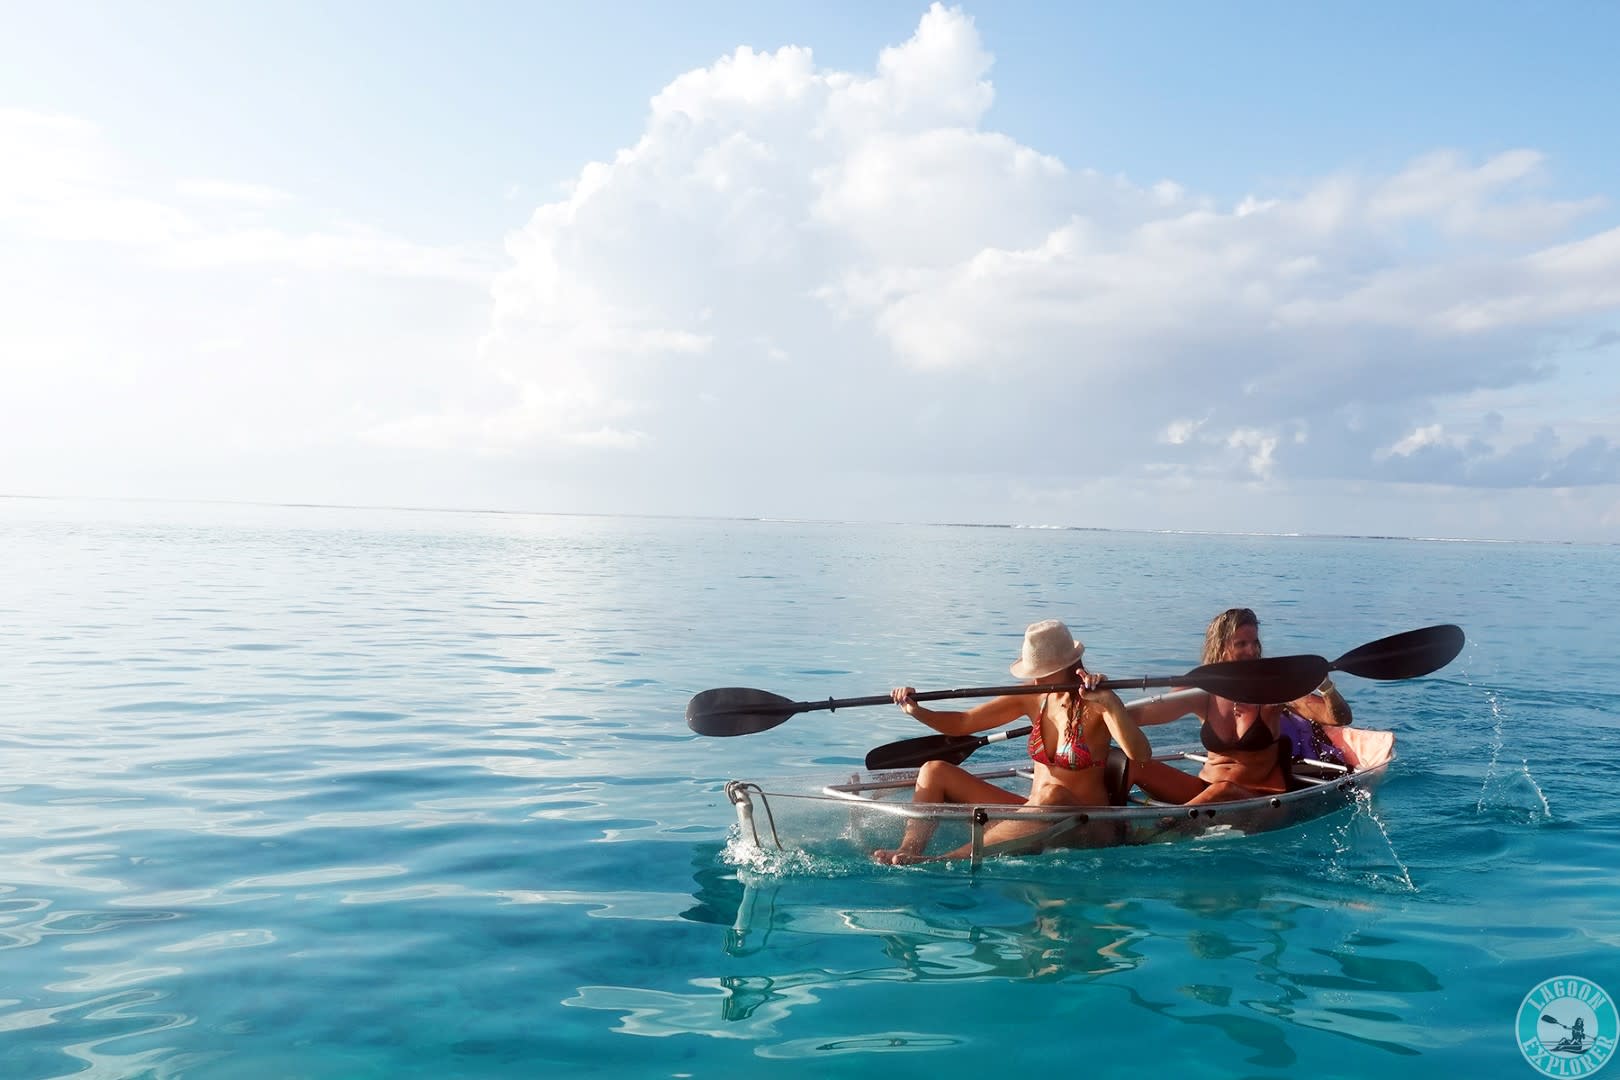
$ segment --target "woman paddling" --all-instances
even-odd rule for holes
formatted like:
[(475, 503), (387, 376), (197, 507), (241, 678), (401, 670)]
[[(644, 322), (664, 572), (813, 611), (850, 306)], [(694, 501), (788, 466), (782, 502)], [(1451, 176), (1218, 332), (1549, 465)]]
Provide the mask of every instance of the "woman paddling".
[[(912, 686), (894, 689), (893, 700), (908, 714), (945, 735), (967, 735), (1006, 725), (1026, 716), (1032, 723), (1028, 752), (1035, 766), (1031, 791), (1026, 799), (942, 760), (929, 761), (919, 770), (914, 797), (916, 803), (950, 803), (1102, 806), (1108, 803), (1103, 771), (1112, 738), (1133, 761), (1146, 761), (1152, 754), (1149, 742), (1114, 691), (1097, 688), (1104, 676), (1086, 671), (1081, 661), (1084, 647), (1060, 620), (1045, 620), (1028, 626), (1019, 660), (1010, 666), (1011, 674), (1039, 685), (1081, 682), (1085, 690), (998, 696), (963, 712), (934, 711), (916, 702)], [(971, 844), (934, 857), (923, 854), (937, 824), (928, 818), (912, 818), (898, 848), (874, 851), (877, 862), (898, 865), (928, 860), (967, 857)], [(986, 828), (982, 843), (1005, 842), (1043, 829), (1043, 822), (1000, 821)]]
[[(1191, 804), (1227, 801), (1286, 791), (1287, 775), (1279, 742), (1288, 735), (1294, 756), (1303, 753), (1326, 754), (1333, 745), (1322, 731), (1322, 725), (1341, 726), (1352, 722), (1350, 708), (1328, 678), (1312, 694), (1285, 705), (1256, 705), (1240, 703), (1209, 694), (1145, 704), (1133, 715), (1141, 726), (1163, 724), (1189, 714), (1201, 717), (1200, 738), (1208, 754), (1205, 766), (1194, 776), (1161, 762), (1132, 762), (1130, 780), (1151, 796), (1164, 801)], [(1231, 608), (1215, 617), (1207, 627), (1202, 663), (1260, 659), (1262, 652), (1256, 614), (1249, 608)], [(1300, 745), (1304, 735), (1312, 736), (1311, 745)]]

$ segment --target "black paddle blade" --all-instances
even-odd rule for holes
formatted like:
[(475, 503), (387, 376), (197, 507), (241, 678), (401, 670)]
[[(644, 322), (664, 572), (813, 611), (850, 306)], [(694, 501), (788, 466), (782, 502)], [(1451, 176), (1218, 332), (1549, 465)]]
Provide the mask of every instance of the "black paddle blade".
[(779, 695), (756, 689), (728, 687), (705, 690), (694, 696), (687, 707), (686, 718), (689, 727), (699, 735), (725, 737), (755, 733), (778, 726), (803, 708), (799, 704)]
[(1443, 624), (1397, 634), (1363, 645), (1348, 652), (1332, 663), (1332, 669), (1364, 678), (1387, 681), (1414, 678), (1429, 674), (1446, 666), (1460, 653), (1465, 643), (1465, 636), (1460, 627), (1452, 624)]
[(1279, 704), (1295, 700), (1310, 693), (1329, 675), (1329, 663), (1320, 656), (1301, 655), (1250, 660), (1227, 661), (1204, 665), (1190, 671), (1178, 683), (1193, 686), (1229, 700), (1251, 704)]
[(914, 738), (887, 744), (870, 750), (865, 759), (865, 767), (870, 770), (887, 770), (919, 767), (930, 760), (940, 760), (959, 765), (990, 740), (980, 736), (957, 736), (935, 735)]

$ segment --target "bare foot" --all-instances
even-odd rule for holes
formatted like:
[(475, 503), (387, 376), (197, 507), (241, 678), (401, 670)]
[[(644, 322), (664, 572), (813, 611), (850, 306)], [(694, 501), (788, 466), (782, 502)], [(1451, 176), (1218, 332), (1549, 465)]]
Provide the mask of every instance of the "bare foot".
[(881, 865), (907, 865), (919, 862), (928, 861), (930, 857), (900, 849), (877, 849), (872, 854), (873, 859)]

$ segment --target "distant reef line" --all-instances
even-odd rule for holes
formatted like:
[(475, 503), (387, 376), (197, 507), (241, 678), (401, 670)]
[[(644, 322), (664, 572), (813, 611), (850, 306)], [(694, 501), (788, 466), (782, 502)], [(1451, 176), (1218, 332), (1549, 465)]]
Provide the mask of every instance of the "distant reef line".
[(376, 511), (466, 515), (748, 522), (767, 525), (886, 526), (1100, 533), (1106, 534), (1281, 539), (1403, 541), (1438, 543), (1507, 544), (1609, 547), (1620, 541), (1552, 539), (1515, 539), (1387, 534), (1358, 534), (1129, 528), (1032, 523), (945, 521), (919, 522), (739, 515), (561, 511), (395, 504), (358, 504), (300, 501), (277, 501), (121, 496), (46, 495), (0, 492), (0, 499), (54, 502), (86, 502), (226, 506), (349, 511)]

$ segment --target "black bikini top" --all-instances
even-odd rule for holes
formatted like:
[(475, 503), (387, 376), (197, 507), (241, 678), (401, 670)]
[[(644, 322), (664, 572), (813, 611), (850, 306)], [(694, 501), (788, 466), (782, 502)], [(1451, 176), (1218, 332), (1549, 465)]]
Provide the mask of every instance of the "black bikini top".
[(1227, 743), (1214, 733), (1207, 721), (1200, 728), (1200, 739), (1206, 750), (1217, 753), (1248, 752), (1262, 751), (1275, 745), (1279, 740), (1264, 722), (1262, 716), (1256, 715), (1252, 725), (1238, 739)]

